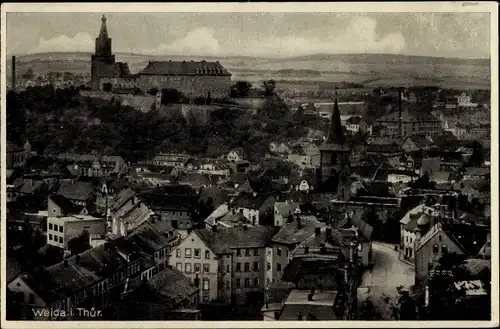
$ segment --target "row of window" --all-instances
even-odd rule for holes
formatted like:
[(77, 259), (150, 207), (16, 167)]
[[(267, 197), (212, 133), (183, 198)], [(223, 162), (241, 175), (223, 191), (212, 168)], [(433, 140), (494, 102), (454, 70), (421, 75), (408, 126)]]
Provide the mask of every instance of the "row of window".
[(60, 225), (49, 223), (49, 228), (47, 229), (52, 230), (53, 230), (57, 232), (58, 231), (62, 233), (63, 233), (63, 227), (64, 226)]
[[(254, 278), (252, 281), (250, 278), (245, 278), (243, 282), (243, 288), (251, 288), (253, 287), (258, 288), (259, 286), (259, 280), (258, 278)], [(241, 279), (239, 278), (238, 277), (235, 281), (235, 285), (237, 289), (240, 288), (242, 288), (241, 283)], [(253, 281), (253, 285), (252, 287), (252, 283)]]
[[(251, 272), (250, 267), (250, 263), (247, 262), (245, 263), (243, 268), (244, 272)], [(253, 266), (252, 268), (254, 272), (258, 272), (259, 270), (259, 263), (257, 262), (253, 262)], [(236, 272), (242, 272), (242, 263), (236, 263)], [(229, 266), (227, 266), (227, 272), (229, 272)]]
[[(280, 272), (282, 268), (281, 264), (279, 263), (277, 263), (277, 267), (276, 268), (278, 272)], [(271, 270), (271, 264), (269, 261), (267, 264), (267, 269), (268, 271)]]
[[(194, 266), (194, 272), (193, 269), (193, 265), (190, 263), (185, 263), (184, 266), (184, 272), (188, 274), (193, 273), (201, 273), (201, 264), (199, 263), (195, 263)], [(203, 264), (203, 273), (208, 274), (210, 273), (210, 265), (208, 264)], [(183, 271), (183, 264), (181, 263), (177, 263), (176, 266), (179, 271)]]
[[(433, 253), (435, 254), (439, 254), (440, 250), (439, 251), (439, 246), (438, 244), (434, 244), (433, 247)], [(448, 252), (448, 249), (446, 244), (442, 244), (441, 247), (441, 253), (443, 253), (443, 254)]]
[(49, 234), (49, 241), (53, 241), (57, 243), (57, 242), (62, 244), (64, 240), (62, 236), (60, 236)]
[[(245, 256), (251, 256), (251, 250), (250, 248), (246, 248), (246, 249), (237, 249), (236, 254), (238, 257)], [(255, 256), (259, 256), (259, 250), (260, 249), (256, 248), (254, 249), (253, 250), (253, 255)], [(243, 250), (244, 250), (244, 254), (243, 255)]]
[[(191, 248), (185, 248), (184, 251), (184, 257), (186, 258), (190, 258), (201, 259), (201, 249), (194, 249), (194, 257), (193, 257)], [(182, 251), (181, 249), (177, 249), (176, 252), (176, 258), (181, 258), (182, 256)], [(206, 259), (210, 259), (210, 252), (209, 250), (205, 250), (204, 253), (204, 258)]]

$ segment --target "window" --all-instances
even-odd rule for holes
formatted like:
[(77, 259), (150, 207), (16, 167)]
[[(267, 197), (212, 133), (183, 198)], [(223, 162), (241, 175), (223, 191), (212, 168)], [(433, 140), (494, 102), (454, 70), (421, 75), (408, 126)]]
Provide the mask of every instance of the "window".
[(245, 251), (245, 256), (250, 256), (250, 249), (247, 248)]
[(289, 255), (289, 251), (287, 248), (286, 252), (286, 256), (288, 259)]
[(194, 249), (194, 258), (201, 258), (201, 249)]
[(255, 249), (254, 250), (254, 256), (259, 256), (259, 249), (257, 248)]
[(185, 273), (191, 273), (192, 269), (192, 267), (190, 263), (186, 263), (185, 266)]
[(210, 259), (210, 251), (209, 250), (205, 250), (205, 259)]
[(226, 265), (226, 273), (229, 273), (230, 270), (229, 265)]
[(63, 244), (61, 243), (63, 243), (63, 239), (60, 235), (59, 238), (59, 243)]
[(241, 272), (241, 263), (236, 263), (236, 272)]
[(250, 262), (249, 264), (248, 262), (244, 264), (244, 271), (246, 272), (250, 272)]
[(271, 270), (271, 265), (269, 261), (267, 264), (267, 270)]
[(203, 264), (204, 273), (209, 274), (210, 272), (210, 265), (208, 264)]
[(442, 253), (447, 253), (448, 251), (447, 246), (448, 245), (444, 244), (442, 246)]
[(176, 263), (176, 266), (177, 270), (182, 271), (182, 263)]
[(52, 230), (53, 228), (53, 224), (51, 223), (49, 223), (49, 230)]
[(269, 255), (273, 254), (272, 253), (271, 249), (268, 249), (267, 254)]
[(62, 233), (63, 231), (63, 227), (61, 224), (59, 227), (59, 232)]
[(195, 263), (194, 266), (194, 273), (200, 273), (201, 269), (201, 264), (197, 263)]
[(187, 258), (191, 258), (191, 248), (186, 248), (185, 251), (185, 257)]
[(241, 256), (241, 250), (239, 249), (237, 249), (237, 255), (238, 257)]
[(436, 244), (434, 244), (433, 247), (433, 252), (434, 254), (438, 254), (439, 252), (439, 246)]
[(442, 236), (440, 235), (439, 234), (438, 238), (441, 243), (442, 240)]
[(254, 287), (258, 287), (259, 285), (259, 279), (258, 278), (254, 278)]
[(280, 272), (281, 270), (281, 264), (279, 263), (277, 263), (277, 271)]
[(408, 236), (406, 236), (406, 241), (408, 244)]
[(235, 286), (236, 284), (236, 288), (240, 288), (241, 286), (241, 281), (238, 277), (236, 280)]
[(259, 264), (258, 262), (254, 262), (253, 265), (253, 271), (258, 272), (259, 270)]
[(49, 234), (49, 240), (52, 241), (53, 239), (53, 238), (52, 234)]
[(58, 225), (56, 224), (54, 224), (54, 230), (57, 231), (58, 231)]
[(210, 284), (209, 279), (203, 279), (203, 290), (205, 291), (209, 291), (210, 289)]
[(281, 248), (277, 248), (277, 256), (281, 256), (282, 252), (281, 253)]
[(176, 251), (176, 256), (177, 258), (181, 258), (181, 251), (182, 250), (178, 249)]
[(249, 278), (245, 278), (244, 281), (244, 286), (245, 288), (249, 288), (250, 286), (250, 280)]

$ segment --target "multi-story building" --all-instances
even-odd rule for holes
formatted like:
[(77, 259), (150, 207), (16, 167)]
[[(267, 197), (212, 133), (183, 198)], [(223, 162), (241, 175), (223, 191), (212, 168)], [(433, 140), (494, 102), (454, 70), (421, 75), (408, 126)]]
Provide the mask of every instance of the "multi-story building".
[(169, 262), (194, 280), (198, 278), (198, 283), (202, 285), (200, 301), (207, 303), (213, 300), (217, 300), (224, 303), (231, 303), (240, 304), (252, 299), (262, 299), (265, 283), (265, 249), (272, 236), (276, 233), (276, 229), (259, 226), (255, 227), (240, 226), (242, 227), (218, 228), (214, 230), (198, 229), (190, 233), (171, 253)]
[(6, 160), (7, 168), (15, 168), (24, 166), (24, 165), (31, 154), (31, 146), (29, 142), (27, 142), (22, 146), (16, 145), (12, 143), (8, 142), (7, 145)]
[(88, 215), (76, 214), (67, 216), (55, 217), (49, 216), (47, 220), (47, 244), (64, 249), (68, 249), (68, 241), (81, 235), (85, 230), (91, 235), (100, 235), (106, 233), (106, 223), (104, 219)]
[(405, 136), (407, 137), (416, 135), (427, 136), (435, 136), (441, 134), (441, 121), (431, 114), (423, 112), (410, 112), (408, 109), (399, 114), (399, 112), (395, 112), (383, 117), (377, 119), (377, 123), (382, 129), (383, 134), (391, 136)]

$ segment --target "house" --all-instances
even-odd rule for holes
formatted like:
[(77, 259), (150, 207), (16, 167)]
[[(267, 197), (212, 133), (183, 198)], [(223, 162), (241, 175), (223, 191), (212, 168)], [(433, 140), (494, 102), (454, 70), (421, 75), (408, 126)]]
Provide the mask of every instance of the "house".
[(104, 175), (108, 176), (112, 174), (126, 174), (127, 170), (127, 166), (125, 160), (120, 156), (105, 155), (101, 157), (100, 161), (101, 167), (101, 169), (104, 173)]
[(368, 266), (373, 263), (372, 238), (373, 231), (373, 227), (366, 222), (361, 216), (365, 213), (362, 211), (355, 211), (353, 215), (349, 214), (347, 217), (346, 229), (341, 230), (341, 233), (344, 240), (352, 242), (357, 244), (358, 248), (357, 252), (358, 258), (361, 262), (362, 266)]
[(357, 133), (359, 132), (371, 134), (372, 132), (373, 127), (366, 122), (361, 116), (350, 116), (345, 122), (345, 126), (347, 130), (348, 131), (352, 133)]
[(27, 140), (23, 146), (17, 145), (13, 143), (7, 141), (6, 162), (7, 168), (12, 169), (20, 167), (23, 167), (26, 162), (31, 155), (32, 150), (31, 149), (31, 145)]
[(89, 233), (89, 235), (101, 235), (106, 233), (106, 223), (104, 218), (100, 218), (89, 215), (73, 214), (69, 215), (55, 217), (49, 216), (47, 220), (47, 244), (67, 250), (69, 250), (68, 242), (72, 239), (80, 236), (85, 231)]
[(461, 244), (457, 240), (454, 235), (444, 228), (441, 223), (437, 223), (418, 241), (415, 247), (415, 282), (418, 283), (425, 281), (431, 271), (443, 254), (450, 253), (465, 254), (466, 252)]
[(155, 193), (147, 194), (141, 194), (141, 199), (145, 201), (153, 212), (163, 221), (165, 221), (172, 229), (186, 231), (193, 227), (192, 214), (193, 208), (197, 203), (197, 197), (190, 195), (163, 195)]
[(279, 321), (325, 321), (338, 320), (340, 314), (336, 312), (335, 306), (339, 294), (337, 291), (327, 290), (320, 290), (312, 292), (306, 289), (293, 289), (285, 301), (279, 316)]
[(88, 213), (87, 209), (84, 206), (75, 204), (65, 197), (57, 194), (52, 194), (54, 195), (49, 195), (48, 200), (48, 216), (56, 217), (74, 214), (80, 214), (87, 215)]
[(137, 197), (134, 191), (129, 188), (123, 190), (113, 199), (111, 209), (110, 207), (111, 227), (111, 232), (116, 235), (125, 236), (131, 231), (135, 229), (155, 214), (144, 202)]
[(236, 197), (229, 205), (231, 209), (235, 209), (238, 211), (242, 211), (244, 216), (253, 223), (259, 224), (263, 224), (267, 216), (273, 216), (274, 204), (277, 200), (273, 195), (261, 194), (254, 193), (252, 194), (243, 193)]
[(436, 147), (432, 139), (426, 137), (420, 136), (411, 136), (406, 138), (404, 142), (401, 146), (405, 153), (409, 153), (414, 151), (425, 150), (431, 149)]
[(411, 182), (419, 177), (415, 172), (409, 170), (391, 169), (378, 168), (373, 178), (373, 182), (386, 182), (394, 184), (397, 183), (407, 183)]
[(286, 155), (290, 153), (291, 153), (292, 147), (283, 142), (280, 142), (274, 141), (270, 143), (269, 148), (270, 152), (273, 153), (281, 155)]
[(80, 205), (87, 207), (93, 202), (94, 196), (94, 188), (92, 184), (93, 183), (85, 182), (61, 181), (59, 187), (56, 193), (65, 197), (74, 203)]
[(187, 155), (183, 154), (161, 153), (162, 154), (157, 154), (153, 159), (152, 161), (154, 165), (158, 166), (167, 167), (172, 167), (181, 169), (185, 169), (191, 161), (191, 157)]
[(475, 199), (479, 201), (482, 204), (489, 204), (491, 201), (491, 188), (489, 180), (464, 180), (456, 183), (455, 184), (453, 189), (460, 190), (463, 195), (467, 196), (468, 201), (470, 202)]
[(481, 180), (490, 179), (490, 168), (486, 167), (468, 167), (463, 174), (463, 180)]
[(414, 111), (402, 110), (401, 116), (397, 111), (377, 119), (377, 124), (381, 126), (385, 135), (394, 136), (396, 135), (401, 136), (412, 136), (416, 135), (427, 136), (432, 136), (440, 134), (441, 130), (441, 121), (430, 113)]
[(243, 160), (245, 160), (245, 155), (243, 151), (243, 149), (233, 149), (227, 154), (227, 158), (226, 156), (228, 162), (232, 162), (234, 163)]
[[(35, 274), (22, 273), (8, 284), (7, 288), (14, 296), (10, 302), (23, 308), (28, 316), (37, 320), (69, 320), (77, 318), (81, 320), (77, 315), (70, 312), (78, 307), (88, 306), (92, 307), (109, 301), (111, 291), (118, 289), (130, 278), (140, 275), (141, 271), (140, 260), (134, 257), (125, 260), (116, 249), (106, 243), (102, 245), (66, 259)], [(37, 314), (33, 314), (33, 309), (40, 310)]]
[(172, 251), (169, 261), (170, 265), (182, 270), (189, 277), (193, 280), (197, 278), (202, 285), (201, 302), (206, 303), (217, 300), (223, 303), (240, 305), (254, 298), (262, 299), (258, 294), (263, 294), (265, 273), (265, 248), (269, 243), (272, 236), (276, 233), (276, 229), (259, 226), (254, 227), (240, 226), (242, 227), (219, 228), (215, 230), (195, 229), (176, 247)]
[(293, 215), (297, 206), (296, 204), (289, 202), (275, 202), (274, 205), (274, 226), (284, 226), (285, 224), (288, 220), (289, 216)]
[(284, 223), (279, 230), (271, 239), (271, 243), (266, 249), (266, 287), (275, 282), (281, 280), (285, 268), (291, 260), (295, 248), (308, 239), (319, 232), (320, 228), (324, 226), (324, 223), (319, 222), (316, 216), (295, 214), (292, 217), (290, 222), (286, 218)]
[[(201, 311), (198, 310), (199, 294), (200, 288), (196, 286), (189, 278), (180, 271), (175, 268), (168, 268), (153, 277), (144, 284), (126, 296), (123, 303), (130, 307), (130, 311), (126, 312), (130, 320), (201, 320)], [(137, 304), (137, 300), (142, 302)]]

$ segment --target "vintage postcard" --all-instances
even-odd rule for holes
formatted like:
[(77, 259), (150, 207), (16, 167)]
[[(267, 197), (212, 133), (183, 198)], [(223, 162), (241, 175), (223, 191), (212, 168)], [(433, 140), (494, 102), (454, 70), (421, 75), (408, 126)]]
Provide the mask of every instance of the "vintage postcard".
[(6, 4), (1, 6), (1, 216), (1, 319), (3, 328), (267, 327), (498, 327), (498, 207), (490, 206), (498, 203), (498, 8), (496, 3), (435, 2), (365, 3), (261, 3), (184, 3), (170, 4), (108, 3)]

